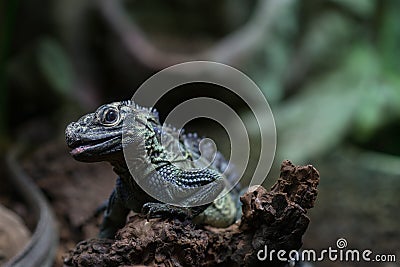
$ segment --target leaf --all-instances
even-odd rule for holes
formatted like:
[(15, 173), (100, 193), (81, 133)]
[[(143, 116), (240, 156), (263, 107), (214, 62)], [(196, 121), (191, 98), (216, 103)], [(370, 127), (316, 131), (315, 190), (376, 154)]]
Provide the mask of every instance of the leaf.
[(276, 122), (278, 130), (278, 143), (277, 147), (279, 160), (286, 159), (290, 159), (300, 164), (311, 158), (315, 157), (327, 152), (334, 147), (339, 144), (350, 131), (354, 120), (354, 115), (359, 106), (365, 104), (363, 93), (366, 87), (371, 86), (371, 80), (375, 80), (379, 69), (376, 65), (375, 59), (371, 54), (371, 50), (362, 46), (354, 45), (353, 49), (349, 54), (347, 58), (336, 71), (329, 73), (317, 80), (307, 85), (305, 89), (282, 105), (275, 113)]
[(59, 43), (55, 39), (51, 38), (45, 38), (39, 43), (37, 52), (39, 68), (49, 83), (52, 88), (62, 95), (67, 96), (71, 94), (71, 88), (72, 90), (74, 76), (73, 72), (72, 65), (65, 51)]
[(353, 57), (353, 67), (356, 68), (363, 69), (368, 74), (363, 87), (360, 104), (355, 112), (355, 116), (353, 137), (359, 141), (364, 142), (373, 136), (373, 134), (383, 126), (395, 120), (400, 117), (400, 79), (396, 76), (391, 74), (391, 72), (388, 73), (384, 67), (385, 62), (374, 52), (371, 49), (367, 50), (359, 49), (357, 57)]
[(376, 2), (375, 0), (350, 0), (352, 1), (346, 0), (331, 0), (329, 1), (334, 2), (355, 13), (362, 16), (369, 17), (374, 13)]
[(357, 104), (357, 95), (356, 90), (348, 90), (335, 87), (341, 76), (333, 76), (323, 80), (312, 84), (304, 93), (282, 106), (276, 113), (276, 122), (278, 129), (278, 157), (282, 158), (289, 159), (300, 164), (311, 158), (321, 154), (325, 152), (340, 142), (346, 134), (352, 120), (352, 114)]
[(301, 47), (301, 55), (303, 58), (303, 64), (309, 64), (316, 68), (327, 64), (331, 65), (335, 61), (340, 58), (343, 53), (348, 51), (348, 42), (354, 34), (355, 30), (354, 24), (346, 17), (337, 12), (329, 12), (323, 13), (313, 19), (312, 23), (303, 38), (303, 41)]
[(398, 11), (400, 7), (400, 1), (384, 1), (384, 9), (382, 13), (383, 16), (382, 23), (383, 24), (379, 32), (380, 34), (379, 44), (384, 66), (387, 72), (393, 72), (397, 77), (400, 70), (400, 52), (399, 48), (400, 44), (400, 18), (398, 15)]

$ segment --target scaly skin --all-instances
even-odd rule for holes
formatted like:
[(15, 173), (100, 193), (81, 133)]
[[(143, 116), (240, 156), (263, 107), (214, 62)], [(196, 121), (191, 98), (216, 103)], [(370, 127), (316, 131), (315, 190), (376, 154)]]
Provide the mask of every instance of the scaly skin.
[[(109, 199), (100, 231), (99, 236), (105, 238), (113, 238), (117, 230), (124, 226), (129, 211), (141, 212), (150, 217), (168, 217), (184, 219), (191, 219), (198, 224), (206, 224), (218, 227), (225, 227), (233, 223), (237, 216), (238, 204), (238, 186), (223, 197), (215, 200), (211, 203), (194, 207), (180, 206), (164, 203), (152, 197), (141, 188), (131, 174), (124, 157), (128, 155), (136, 171), (135, 177), (153, 187), (159, 199), (172, 199), (186, 195), (182, 200), (182, 204), (194, 203), (199, 199), (210, 197), (214, 198), (225, 189), (226, 183), (231, 184), (237, 177), (234, 171), (230, 170), (225, 171), (226, 178), (222, 174), (227, 167), (227, 163), (221, 154), (208, 146), (203, 146), (201, 159), (199, 148), (202, 144), (195, 134), (177, 135), (176, 130), (170, 127), (163, 127), (159, 122), (157, 113), (153, 110), (140, 107), (130, 101), (122, 101), (103, 105), (94, 112), (81, 117), (77, 122), (70, 123), (66, 129), (66, 142), (71, 150), (71, 154), (77, 161), (90, 162), (107, 161), (111, 163), (115, 172), (118, 176), (115, 187)], [(123, 121), (129, 116), (131, 120), (128, 127), (124, 127)], [(169, 147), (179, 142), (179, 153)], [(123, 149), (129, 147), (125, 155)]]

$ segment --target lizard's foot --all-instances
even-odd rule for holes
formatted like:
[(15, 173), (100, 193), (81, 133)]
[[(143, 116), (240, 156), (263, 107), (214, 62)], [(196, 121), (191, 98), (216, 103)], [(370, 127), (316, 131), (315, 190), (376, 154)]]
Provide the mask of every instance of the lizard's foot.
[(147, 215), (147, 219), (152, 218), (176, 218), (181, 220), (185, 220), (191, 218), (192, 216), (190, 209), (181, 207), (174, 206), (169, 204), (161, 203), (147, 203), (143, 205), (142, 209), (142, 213), (146, 215)]

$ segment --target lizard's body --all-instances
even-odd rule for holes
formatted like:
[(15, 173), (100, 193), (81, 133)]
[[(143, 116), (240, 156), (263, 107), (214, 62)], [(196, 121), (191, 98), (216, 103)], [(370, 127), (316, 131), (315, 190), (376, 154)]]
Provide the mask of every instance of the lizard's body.
[[(231, 170), (226, 170), (227, 163), (220, 153), (207, 146), (203, 146), (200, 153), (200, 139), (194, 134), (176, 135), (176, 130), (170, 127), (162, 126), (155, 111), (137, 106), (132, 101), (122, 101), (101, 106), (93, 113), (89, 113), (78, 120), (68, 125), (66, 131), (66, 140), (73, 156), (77, 160), (86, 162), (109, 161), (113, 166), (115, 171), (119, 176), (114, 189), (109, 199), (100, 231), (100, 237), (113, 238), (116, 231), (124, 225), (128, 214), (130, 210), (147, 213), (151, 217), (157, 216), (168, 217), (192, 218), (195, 223), (223, 227), (232, 224), (237, 217), (237, 201), (238, 195), (237, 188), (208, 204), (192, 207), (172, 205), (156, 199), (144, 191), (137, 183), (138, 179), (153, 187), (160, 199), (172, 199), (185, 193), (189, 196), (183, 200), (183, 204), (193, 203), (200, 198), (217, 195), (229, 184), (236, 180), (235, 172)], [(133, 177), (130, 171), (131, 165), (126, 163), (125, 159), (127, 155), (135, 167), (139, 169)], [(131, 146), (136, 148), (143, 145), (142, 154), (140, 149), (127, 150), (124, 157), (123, 148)], [(124, 127), (124, 120), (129, 117), (132, 121), (128, 127)], [(167, 146), (179, 144), (179, 153)]]

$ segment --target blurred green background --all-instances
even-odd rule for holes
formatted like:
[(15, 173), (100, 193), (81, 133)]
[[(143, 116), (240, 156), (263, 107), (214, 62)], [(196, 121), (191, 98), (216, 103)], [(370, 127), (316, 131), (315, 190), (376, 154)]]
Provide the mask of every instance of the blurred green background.
[[(320, 191), (316, 206), (310, 213), (311, 224), (304, 238), (305, 248), (326, 248), (333, 245), (339, 237), (345, 237), (352, 248), (371, 249), (377, 253), (396, 253), (400, 259), (400, 140), (400, 15), (400, 0), (310, 0), (306, 1), (284, 0), (252, 0), (190, 1), (182, 0), (116, 1), (66, 0), (26, 1), (9, 0), (0, 3), (0, 87), (0, 145), (3, 150), (9, 149), (16, 141), (15, 136), (28, 125), (43, 125), (47, 132), (38, 139), (62, 138), (65, 126), (70, 121), (106, 102), (130, 98), (141, 83), (157, 71), (172, 64), (194, 59), (211, 60), (229, 64), (241, 70), (256, 82), (268, 100), (275, 117), (278, 136), (276, 160), (266, 184), (271, 184), (278, 173), (280, 161), (289, 159), (296, 164), (313, 164), (321, 173)], [(251, 116), (241, 100), (220, 91), (199, 87), (182, 89), (177, 93), (165, 97), (159, 108), (161, 115), (179, 101), (202, 95), (221, 98), (240, 112), (242, 117)], [(192, 127), (206, 135), (214, 133), (213, 124), (199, 122)], [(250, 127), (252, 146), (258, 147), (257, 130)], [(322, 266), (333, 266), (330, 262), (316, 264)]]

